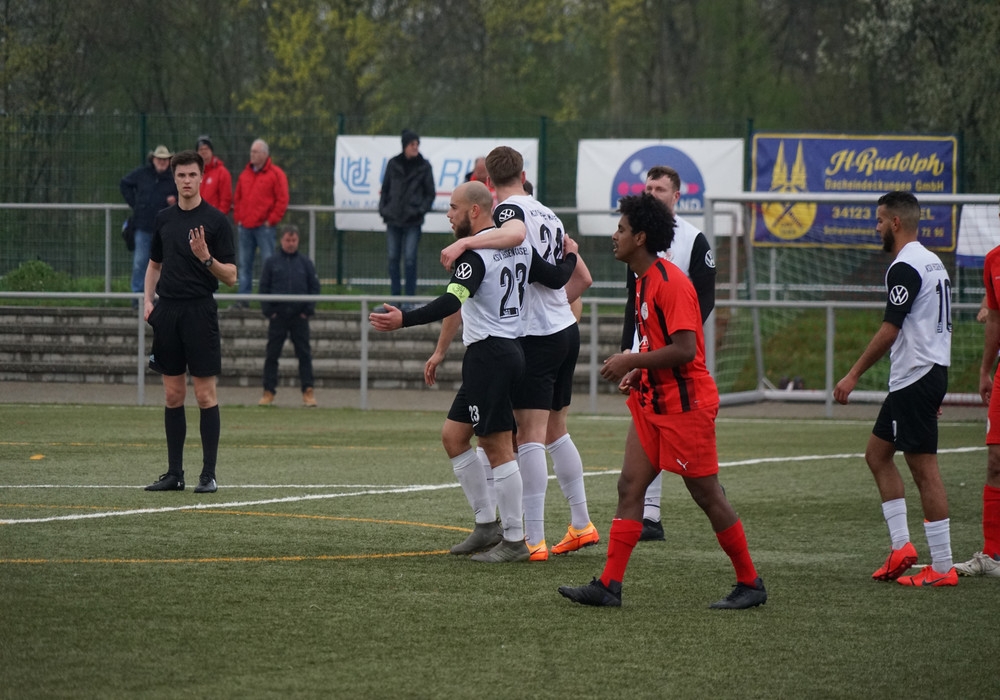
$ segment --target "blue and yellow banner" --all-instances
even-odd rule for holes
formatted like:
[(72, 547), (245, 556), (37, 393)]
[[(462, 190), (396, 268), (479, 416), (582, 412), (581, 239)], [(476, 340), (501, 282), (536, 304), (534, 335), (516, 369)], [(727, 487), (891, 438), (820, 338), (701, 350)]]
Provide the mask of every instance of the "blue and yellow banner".
[[(751, 223), (752, 242), (761, 246), (798, 246), (880, 248), (881, 242), (875, 230), (876, 199), (890, 190), (910, 191), (919, 199), (922, 194), (956, 193), (957, 145), (955, 136), (853, 135), (830, 135), (799, 133), (756, 133), (753, 138), (751, 191), (793, 194), (797, 192), (871, 194), (871, 203), (761, 203), (756, 210)], [(957, 207), (947, 205), (921, 206), (919, 239), (926, 247), (941, 251), (954, 251), (957, 235)]]

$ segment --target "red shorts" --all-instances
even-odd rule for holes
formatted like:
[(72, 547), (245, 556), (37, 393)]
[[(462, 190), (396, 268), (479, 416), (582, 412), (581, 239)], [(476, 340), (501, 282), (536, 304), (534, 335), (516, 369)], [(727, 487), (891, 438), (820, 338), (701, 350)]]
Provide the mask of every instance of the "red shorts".
[(719, 469), (715, 433), (715, 421), (718, 411), (717, 405), (676, 414), (658, 415), (646, 412), (637, 404), (636, 393), (632, 391), (627, 401), (639, 439), (645, 453), (654, 467), (688, 477), (698, 478), (717, 474)]
[(995, 445), (1000, 444), (1000, 368), (999, 366), (994, 377), (993, 390), (988, 409), (986, 443), (988, 445)]

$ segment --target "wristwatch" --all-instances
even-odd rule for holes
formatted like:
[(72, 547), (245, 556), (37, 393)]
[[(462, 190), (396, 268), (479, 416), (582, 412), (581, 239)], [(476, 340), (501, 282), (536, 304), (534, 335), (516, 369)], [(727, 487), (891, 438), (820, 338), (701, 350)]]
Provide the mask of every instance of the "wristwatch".
[(214, 261), (213, 257), (211, 255), (207, 260), (203, 261), (201, 261), (204, 266), (204, 267), (209, 268), (213, 265)]

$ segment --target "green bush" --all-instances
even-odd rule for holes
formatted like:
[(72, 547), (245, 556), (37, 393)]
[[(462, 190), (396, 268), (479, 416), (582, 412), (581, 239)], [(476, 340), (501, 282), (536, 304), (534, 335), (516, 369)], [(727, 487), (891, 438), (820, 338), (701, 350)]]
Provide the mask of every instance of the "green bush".
[(32, 260), (21, 263), (15, 270), (0, 279), (0, 290), (7, 291), (38, 291), (55, 292), (70, 291), (72, 280), (68, 274), (55, 271), (50, 265), (40, 260)]

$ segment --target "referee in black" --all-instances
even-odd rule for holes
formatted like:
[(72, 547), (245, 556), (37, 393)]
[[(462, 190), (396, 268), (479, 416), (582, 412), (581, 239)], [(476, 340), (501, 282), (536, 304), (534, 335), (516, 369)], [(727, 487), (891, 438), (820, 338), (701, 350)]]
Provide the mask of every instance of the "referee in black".
[(217, 490), (215, 472), (220, 432), (220, 415), (216, 391), (216, 377), (221, 373), (221, 348), (217, 306), (213, 296), (220, 280), (230, 286), (237, 285), (237, 273), (232, 230), (227, 217), (202, 199), (200, 189), (204, 166), (201, 156), (196, 151), (186, 150), (172, 156), (171, 167), (178, 194), (177, 203), (157, 213), (145, 279), (144, 314), (154, 333), (149, 367), (161, 374), (165, 393), (164, 421), (167, 445), (168, 471), (145, 489), (151, 491), (184, 490), (183, 451), (187, 431), (184, 404), (189, 370), (200, 412), (200, 430), (203, 449), (203, 467), (195, 493), (211, 493)]

